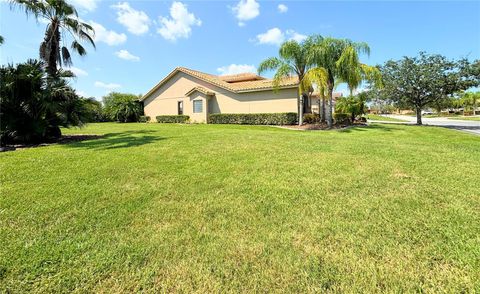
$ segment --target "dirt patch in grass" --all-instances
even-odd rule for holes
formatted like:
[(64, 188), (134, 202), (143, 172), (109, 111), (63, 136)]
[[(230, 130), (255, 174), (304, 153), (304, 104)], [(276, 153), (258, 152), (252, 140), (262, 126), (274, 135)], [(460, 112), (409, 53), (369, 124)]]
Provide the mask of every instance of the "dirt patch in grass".
[(48, 146), (56, 144), (66, 144), (70, 143), (83, 141), (97, 139), (104, 137), (103, 135), (84, 135), (80, 134), (78, 135), (64, 135), (56, 140), (52, 140), (47, 142), (32, 144), (16, 144), (8, 145), (0, 147), (0, 152), (13, 151), (17, 149), (31, 148), (38, 147)]

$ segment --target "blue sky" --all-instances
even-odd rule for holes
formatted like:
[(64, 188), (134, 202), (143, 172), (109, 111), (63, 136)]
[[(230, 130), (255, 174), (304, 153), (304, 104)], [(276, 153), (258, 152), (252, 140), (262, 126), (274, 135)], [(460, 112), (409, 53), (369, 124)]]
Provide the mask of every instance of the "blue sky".
[[(78, 76), (72, 84), (80, 94), (100, 98), (111, 90), (138, 94), (145, 93), (176, 66), (183, 66), (214, 74), (223, 74), (255, 69), (264, 58), (277, 55), (279, 42), (291, 38), (300, 39), (309, 34), (318, 34), (367, 42), (371, 48), (371, 55), (362, 57), (363, 62), (373, 65), (381, 63), (389, 59), (398, 59), (406, 55), (415, 55), (420, 51), (443, 54), (450, 58), (467, 57), (472, 60), (480, 58), (480, 1), (462, 2), (457, 1), (423, 2), (407, 1), (401, 2), (385, 1), (361, 2), (333, 1), (258, 1), (253, 0), (229, 1), (123, 1), (69, 0), (76, 5), (82, 20), (89, 22), (96, 28), (96, 38), (97, 50), (87, 47), (88, 55), (82, 58), (74, 57), (74, 69)], [(4, 0), (0, 0), (0, 33), (5, 39), (5, 44), (0, 47), (1, 64), (22, 62), (29, 58), (37, 58), (39, 45), (43, 36), (45, 24), (28, 17), (21, 11), (12, 11)]]

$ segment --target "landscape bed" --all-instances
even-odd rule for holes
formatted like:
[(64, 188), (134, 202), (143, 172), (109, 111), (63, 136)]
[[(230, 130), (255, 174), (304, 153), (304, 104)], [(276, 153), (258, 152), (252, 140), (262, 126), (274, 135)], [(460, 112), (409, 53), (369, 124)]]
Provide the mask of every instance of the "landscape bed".
[(478, 191), (480, 168), (480, 140), (475, 136), (442, 128), (376, 124), (371, 126), (338, 131), (298, 132), (265, 126), (100, 123), (81, 129), (63, 130), (66, 134), (103, 135), (91, 140), (0, 153), (0, 292), (139, 292), (143, 291), (182, 292), (475, 292), (480, 290), (480, 195)]

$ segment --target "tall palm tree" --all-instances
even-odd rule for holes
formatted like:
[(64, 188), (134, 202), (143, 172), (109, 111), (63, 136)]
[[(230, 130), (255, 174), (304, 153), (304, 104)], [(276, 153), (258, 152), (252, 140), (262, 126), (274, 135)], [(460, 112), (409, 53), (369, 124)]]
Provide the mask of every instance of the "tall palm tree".
[(301, 42), (298, 42), (294, 40), (288, 40), (281, 45), (279, 51), (279, 57), (271, 57), (260, 63), (258, 70), (259, 75), (269, 70), (276, 70), (273, 80), (274, 84), (274, 87), (278, 87), (283, 79), (297, 75), (299, 82), (299, 91), (297, 99), (298, 115), (299, 115), (298, 119), (299, 125), (303, 125), (303, 105), (301, 97), (308, 94), (311, 85), (302, 82), (307, 72), (310, 67), (310, 63), (308, 61), (308, 53), (312, 45), (318, 43), (323, 38), (317, 35), (316, 36), (312, 36)]
[(93, 40), (94, 30), (90, 25), (79, 20), (77, 11), (72, 5), (63, 0), (13, 0), (11, 5), (22, 7), (27, 14), (32, 14), (38, 19), (46, 19), (48, 22), (45, 33), (44, 39), (40, 46), (40, 58), (45, 61), (47, 72), (51, 77), (57, 75), (58, 67), (62, 67), (62, 65), (69, 66), (72, 64), (70, 49), (65, 44), (66, 35), (70, 35), (73, 40), (69, 47), (80, 56), (86, 55), (86, 50), (80, 43), (84, 41), (91, 44), (95, 49), (95, 44)]
[(380, 74), (377, 68), (362, 64), (359, 59), (360, 54), (365, 54), (369, 55), (370, 51), (368, 44), (361, 42), (356, 42), (346, 39), (323, 38), (311, 46), (308, 54), (309, 62), (319, 68), (323, 68), (326, 75), (326, 92), (329, 103), (329, 113), (328, 124), (331, 128), (333, 124), (333, 91), (336, 85), (343, 82), (347, 84), (351, 92), (358, 88), (363, 80), (380, 81)]
[(0, 44), (1, 46), (4, 42), (4, 40), (3, 36), (0, 35)]

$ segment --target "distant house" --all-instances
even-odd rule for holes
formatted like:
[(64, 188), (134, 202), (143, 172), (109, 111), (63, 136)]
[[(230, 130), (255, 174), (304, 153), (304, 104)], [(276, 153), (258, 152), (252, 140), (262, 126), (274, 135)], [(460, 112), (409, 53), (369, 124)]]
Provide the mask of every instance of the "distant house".
[[(208, 114), (219, 113), (264, 113), (293, 112), (298, 113), (298, 78), (294, 77), (283, 79), (278, 87), (274, 89), (273, 80), (262, 77), (252, 73), (246, 73), (222, 76), (213, 75), (182, 67), (177, 67), (142, 97), (145, 114), (154, 120), (156, 116), (185, 114), (190, 116), (192, 122), (207, 122)], [(318, 104), (313, 102), (319, 100), (314, 96), (311, 100), (305, 98), (304, 113), (309, 113), (318, 109)]]

